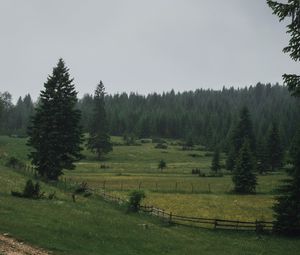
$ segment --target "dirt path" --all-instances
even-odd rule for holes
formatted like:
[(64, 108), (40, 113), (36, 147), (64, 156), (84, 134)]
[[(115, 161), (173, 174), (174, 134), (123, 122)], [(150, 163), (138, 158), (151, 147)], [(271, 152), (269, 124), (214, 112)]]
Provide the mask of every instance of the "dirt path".
[(0, 235), (0, 255), (49, 255), (50, 253), (44, 251), (31, 246), (20, 241), (18, 241), (12, 238), (6, 234), (2, 235)]

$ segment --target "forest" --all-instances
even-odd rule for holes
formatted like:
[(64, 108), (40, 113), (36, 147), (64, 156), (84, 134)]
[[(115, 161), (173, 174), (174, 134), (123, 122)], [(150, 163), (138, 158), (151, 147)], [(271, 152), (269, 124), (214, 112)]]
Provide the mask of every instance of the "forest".
[[(296, 98), (291, 96), (286, 86), (257, 83), (257, 85), (238, 89), (225, 87), (221, 90), (199, 89), (195, 91), (177, 92), (172, 91), (161, 94), (154, 93), (145, 96), (134, 93), (125, 93), (105, 96), (105, 105), (110, 135), (126, 136), (138, 138), (157, 137), (180, 139), (202, 145), (212, 150), (216, 147), (221, 147), (223, 151), (228, 151), (228, 143), (233, 129), (235, 128), (239, 112), (245, 105), (249, 110), (253, 124), (253, 130), (257, 141), (263, 141), (270, 130), (273, 123), (277, 124), (283, 148), (288, 150), (298, 125), (300, 120), (299, 103)], [(7, 92), (3, 92), (1, 96), (3, 103), (3, 112), (1, 118), (1, 134), (26, 136), (28, 124), (38, 102), (34, 102), (29, 94), (19, 98), (16, 104), (12, 104), (12, 96)], [(78, 100), (77, 107), (82, 112), (81, 123), (84, 132), (88, 131), (93, 116), (93, 95), (87, 94)]]

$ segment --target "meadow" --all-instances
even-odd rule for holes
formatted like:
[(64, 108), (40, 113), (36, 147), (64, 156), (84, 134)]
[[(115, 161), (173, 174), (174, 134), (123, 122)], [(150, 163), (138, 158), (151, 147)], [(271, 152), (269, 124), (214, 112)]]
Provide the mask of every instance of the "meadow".
[[(125, 199), (131, 190), (140, 189), (146, 191), (146, 198), (143, 203), (161, 208), (173, 213), (186, 216), (217, 218), (231, 220), (246, 220), (251, 221), (260, 220), (273, 221), (272, 206), (274, 202), (274, 190), (282, 179), (286, 177), (284, 171), (258, 177), (257, 195), (237, 195), (232, 193), (231, 175), (224, 170), (224, 177), (201, 177), (192, 174), (192, 169), (197, 168), (204, 174), (209, 175), (212, 156), (212, 152), (205, 151), (202, 146), (196, 146), (191, 150), (184, 151), (177, 141), (167, 139), (168, 149), (155, 149), (156, 144), (150, 142), (129, 146), (124, 145), (121, 137), (113, 137), (113, 141), (116, 145), (112, 153), (108, 154), (102, 161), (98, 161), (96, 157), (88, 151), (84, 151), (85, 159), (77, 164), (76, 169), (72, 171), (66, 171), (62, 179), (75, 183), (87, 182), (89, 187), (100, 192), (104, 190)], [(25, 139), (19, 139), (2, 137), (0, 141), (2, 150), (2, 154), (7, 153), (26, 161), (27, 148)], [(162, 158), (167, 164), (167, 168), (162, 171), (158, 169), (158, 163)], [(222, 165), (226, 157), (222, 154)]]

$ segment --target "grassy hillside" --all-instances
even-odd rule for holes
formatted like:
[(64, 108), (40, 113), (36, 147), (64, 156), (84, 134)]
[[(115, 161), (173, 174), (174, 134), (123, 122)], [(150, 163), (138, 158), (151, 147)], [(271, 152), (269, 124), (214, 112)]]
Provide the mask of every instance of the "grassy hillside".
[[(253, 233), (208, 230), (188, 228), (177, 226), (165, 226), (160, 222), (151, 217), (126, 213), (126, 210), (104, 202), (99, 198), (79, 198), (76, 203), (72, 202), (70, 194), (42, 184), (42, 189), (47, 192), (55, 190), (58, 198), (54, 200), (31, 200), (12, 197), (10, 193), (10, 189), (20, 189), (25, 181), (25, 177), (5, 167), (0, 167), (0, 233), (8, 232), (18, 238), (52, 251), (56, 254), (90, 254), (177, 254), (280, 254), (297, 254), (300, 247), (300, 241), (295, 239), (288, 239), (270, 236), (258, 237)], [(141, 224), (147, 224), (149, 228), (144, 228)]]

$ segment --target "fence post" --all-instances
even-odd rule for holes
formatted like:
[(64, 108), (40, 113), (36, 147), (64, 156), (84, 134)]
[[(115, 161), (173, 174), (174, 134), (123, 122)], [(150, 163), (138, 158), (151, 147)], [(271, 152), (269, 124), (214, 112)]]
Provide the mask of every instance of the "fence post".
[(67, 180), (68, 179), (64, 178), (64, 186), (65, 192), (67, 189)]
[(218, 229), (217, 228), (218, 223), (216, 219), (215, 218), (214, 225), (214, 229)]
[(255, 230), (257, 234), (259, 234), (263, 232), (264, 225), (263, 227), (263, 225), (260, 221), (256, 220), (255, 223)]
[(170, 212), (169, 219), (169, 224), (172, 224), (172, 212)]

